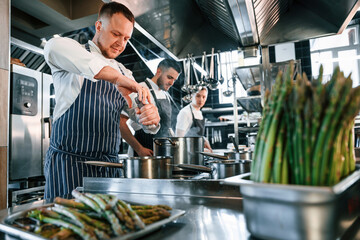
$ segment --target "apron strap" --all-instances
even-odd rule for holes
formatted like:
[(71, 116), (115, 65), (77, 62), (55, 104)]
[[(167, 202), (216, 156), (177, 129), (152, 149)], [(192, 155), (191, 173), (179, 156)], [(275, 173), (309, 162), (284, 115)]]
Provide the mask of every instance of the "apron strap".
[(100, 158), (90, 157), (86, 156), (69, 152), (62, 150), (57, 148), (52, 145), (50, 145), (50, 149), (55, 152), (64, 154), (69, 155), (82, 159), (90, 161), (100, 161), (98, 160), (109, 162), (117, 162), (118, 155), (102, 154), (98, 157)]
[[(85, 49), (89, 52), (91, 52), (89, 43), (88, 42), (84, 45), (85, 47)], [(125, 76), (125, 75), (122, 69), (118, 63), (119, 71), (120, 69), (121, 74)]]
[(193, 120), (193, 125), (195, 121), (195, 117), (193, 112), (193, 108), (190, 102), (190, 108)]
[[(152, 95), (154, 99), (155, 103), (158, 108), (161, 108), (160, 104), (159, 103), (155, 93), (154, 90), (151, 85), (148, 81), (149, 80), (145, 79), (145, 83), (148, 87), (149, 88)], [(161, 110), (163, 109), (159, 109)]]

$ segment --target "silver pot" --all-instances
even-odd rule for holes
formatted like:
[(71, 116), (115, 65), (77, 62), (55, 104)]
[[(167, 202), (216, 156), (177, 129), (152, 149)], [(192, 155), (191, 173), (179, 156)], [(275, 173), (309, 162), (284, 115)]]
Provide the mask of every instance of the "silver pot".
[(85, 163), (90, 165), (103, 167), (107, 167), (122, 168), (124, 173), (124, 178), (137, 178), (160, 179), (168, 179), (172, 178), (172, 157), (160, 156), (154, 157), (150, 157), (135, 157), (120, 159), (119, 160), (120, 163), (116, 163), (100, 161), (85, 161)]
[[(204, 141), (202, 137), (169, 137), (167, 138), (155, 138), (153, 144), (154, 152), (154, 156), (173, 156), (173, 164), (191, 164), (204, 165), (204, 157), (200, 153), (204, 148)], [(178, 171), (183, 170), (180, 168), (174, 167), (173, 170)]]
[(136, 178), (159, 179), (172, 179), (172, 166), (171, 166), (173, 158), (165, 156), (155, 156), (151, 157), (147, 156), (145, 157), (134, 157), (123, 159), (123, 166), (124, 174), (125, 178)]
[(177, 164), (176, 166), (180, 168), (192, 171), (201, 172), (205, 172), (210, 173), (212, 179), (223, 179), (225, 178), (250, 172), (251, 162), (251, 160), (217, 160), (213, 161), (208, 161), (209, 167), (199, 165), (189, 164)]
[(249, 160), (219, 160), (215, 161), (210, 161), (209, 163), (212, 169), (212, 171), (211, 175), (213, 179), (223, 179), (225, 178), (250, 172), (251, 161)]
[(203, 152), (200, 154), (210, 157), (217, 158), (223, 160), (227, 160), (231, 159), (238, 160), (252, 160), (252, 151), (240, 151), (238, 152), (225, 152), (224, 155), (222, 155), (211, 153)]
[(241, 151), (237, 152), (225, 152), (224, 155), (228, 157), (228, 159), (245, 160), (252, 160), (252, 151)]

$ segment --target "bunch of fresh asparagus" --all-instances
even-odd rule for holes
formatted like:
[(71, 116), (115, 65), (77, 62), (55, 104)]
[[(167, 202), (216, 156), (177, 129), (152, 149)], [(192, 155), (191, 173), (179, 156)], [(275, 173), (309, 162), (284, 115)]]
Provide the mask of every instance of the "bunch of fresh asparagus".
[[(120, 236), (125, 234), (143, 229), (146, 225), (170, 216), (168, 210), (172, 209), (165, 205), (159, 205), (153, 206), (149, 205), (141, 206), (131, 206), (123, 201), (112, 195), (84, 193), (83, 194), (75, 190), (71, 194), (76, 198), (71, 200), (56, 197), (54, 206), (46, 208), (40, 208), (28, 212), (27, 217), (33, 218), (40, 221), (39, 228), (35, 229), (35, 232), (40, 234), (44, 237), (54, 239), (66, 239), (72, 235), (76, 235), (84, 239), (108, 239), (113, 236)], [(55, 228), (48, 226), (56, 226)]]
[(330, 186), (335, 184), (355, 170), (353, 131), (354, 119), (360, 109), (360, 87), (352, 88), (352, 83), (351, 75), (347, 77), (336, 67), (329, 82), (322, 83), (323, 75), (323, 69), (321, 65), (319, 78), (309, 81), (304, 73), (303, 76), (297, 75), (296, 81), (293, 81), (294, 71), (294, 66), (292, 62), (284, 74), (280, 71), (277, 76), (271, 93), (267, 92), (265, 97), (262, 123), (258, 133), (251, 170), (251, 179), (256, 182), (309, 185), (320, 186)]

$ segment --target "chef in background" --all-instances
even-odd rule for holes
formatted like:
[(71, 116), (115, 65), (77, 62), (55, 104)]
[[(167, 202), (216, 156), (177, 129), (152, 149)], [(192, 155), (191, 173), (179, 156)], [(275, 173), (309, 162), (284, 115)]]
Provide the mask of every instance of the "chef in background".
[(202, 114), (201, 109), (204, 106), (207, 99), (208, 91), (207, 87), (203, 87), (197, 92), (192, 94), (192, 102), (186, 106), (182, 109), (180, 111), (177, 117), (176, 132), (176, 137), (204, 137), (204, 146), (206, 152), (212, 152), (212, 149), (208, 140), (204, 136), (205, 132), (205, 119)]
[[(163, 59), (158, 65), (156, 73), (151, 79), (147, 78), (145, 81), (140, 83), (140, 85), (150, 90), (151, 94), (151, 102), (157, 107), (160, 117), (160, 130), (155, 134), (147, 132), (137, 123), (137, 119), (134, 117), (133, 110), (137, 105), (134, 99), (135, 94), (131, 94), (130, 96), (133, 100), (132, 104), (133, 108), (125, 107), (120, 119), (120, 130), (124, 139), (130, 146), (128, 153), (129, 156), (153, 156), (153, 139), (156, 137), (169, 137), (173, 131), (171, 128), (171, 116), (172, 110), (170, 96), (168, 92), (181, 73), (181, 68), (175, 60), (171, 59)], [(135, 135), (132, 134), (126, 122), (135, 130)]]
[(116, 2), (111, 2), (103, 5), (99, 12), (98, 19), (95, 24), (95, 34), (92, 40), (83, 45), (72, 39), (59, 37), (51, 39), (44, 48), (44, 57), (51, 70), (54, 83), (56, 104), (53, 117), (53, 122), (50, 140), (50, 147), (46, 154), (44, 168), (45, 182), (45, 198), (52, 198), (68, 194), (78, 186), (83, 186), (83, 177), (120, 177), (118, 169), (91, 166), (85, 163), (89, 160), (94, 160), (106, 162), (118, 162), (118, 154), (121, 136), (119, 128), (121, 111), (126, 101), (131, 104), (129, 93), (137, 93), (140, 100), (145, 104), (141, 109), (137, 109), (142, 125), (147, 126), (153, 126), (154, 133), (158, 132), (160, 118), (156, 107), (152, 104), (146, 104), (150, 99), (150, 92), (134, 80), (131, 72), (120, 63), (115, 60), (124, 50), (132, 34), (135, 21), (132, 12), (125, 6)]

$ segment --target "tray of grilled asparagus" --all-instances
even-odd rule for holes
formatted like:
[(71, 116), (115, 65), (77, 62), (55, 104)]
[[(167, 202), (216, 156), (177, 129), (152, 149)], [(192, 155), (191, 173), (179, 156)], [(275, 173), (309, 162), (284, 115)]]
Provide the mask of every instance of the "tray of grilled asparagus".
[(28, 239), (87, 239), (91, 240), (102, 239), (120, 240), (125, 239), (135, 239), (146, 235), (160, 228), (164, 225), (172, 221), (185, 214), (185, 210), (173, 209), (166, 205), (147, 205), (131, 204), (119, 199), (115, 195), (103, 194), (81, 193), (75, 189), (72, 193), (74, 199), (55, 198), (54, 203), (47, 204), (42, 206), (15, 213), (7, 217), (0, 224), (1, 230), (10, 235)]

